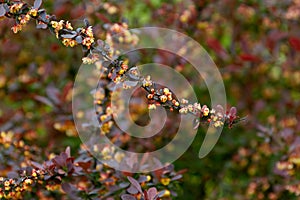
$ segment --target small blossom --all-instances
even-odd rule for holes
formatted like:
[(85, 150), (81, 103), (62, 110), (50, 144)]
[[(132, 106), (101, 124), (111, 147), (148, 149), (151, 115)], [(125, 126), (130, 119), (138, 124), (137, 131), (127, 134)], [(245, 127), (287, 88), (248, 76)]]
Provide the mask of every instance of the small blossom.
[(27, 14), (22, 18), (20, 20), (20, 24), (23, 25), (27, 24), (30, 19), (30, 15), (28, 14)]
[(201, 109), (201, 104), (199, 103), (194, 103), (194, 108), (200, 111)]
[(168, 95), (170, 91), (168, 88), (164, 88), (163, 91), (165, 95)]
[(31, 179), (27, 179), (24, 181), (27, 185), (31, 185), (33, 182), (33, 180)]
[(31, 9), (28, 13), (30, 16), (35, 17), (36, 17), (38, 12), (37, 9)]
[(188, 113), (188, 109), (185, 107), (184, 107), (180, 109), (179, 112), (179, 113), (183, 114), (187, 114)]
[(88, 57), (83, 57), (82, 60), (84, 64), (93, 64), (94, 63), (92, 59)]
[(119, 164), (125, 156), (125, 154), (120, 152), (118, 152), (114, 155), (114, 158)]
[(219, 121), (217, 121), (213, 124), (214, 126), (214, 127), (218, 128), (216, 127), (221, 127), (223, 124), (223, 122)]
[(184, 99), (181, 99), (181, 104), (188, 104), (188, 100)]
[(25, 4), (21, 3), (16, 3), (18, 4), (14, 4), (10, 7), (10, 11), (13, 15), (14, 14), (18, 13), (23, 6)]
[(12, 33), (17, 33), (22, 30), (22, 25), (18, 24), (15, 25), (10, 29), (14, 32)]
[(154, 95), (152, 94), (148, 94), (147, 97), (149, 99), (153, 99)]
[(163, 104), (164, 103), (167, 101), (167, 96), (163, 95), (161, 97), (160, 95), (160, 100)]
[(73, 47), (77, 45), (77, 42), (74, 40), (66, 38), (64, 38), (62, 42), (66, 47), (71, 46), (69, 47)]
[(156, 105), (154, 104), (149, 104), (148, 107), (148, 109), (152, 110), (151, 109), (153, 110), (156, 109)]
[(203, 110), (203, 116), (208, 116), (209, 112), (210, 112), (209, 109), (210, 108), (204, 107)]
[(159, 197), (170, 197), (171, 193), (169, 190), (164, 190), (160, 193), (163, 194)]
[(82, 44), (88, 47), (89, 50), (90, 48), (90, 47), (94, 42), (94, 38), (90, 38), (89, 37), (85, 38), (82, 42)]
[(94, 37), (92, 29), (92, 26), (90, 26), (86, 29), (85, 33), (86, 33), (88, 37), (93, 38)]
[(73, 30), (73, 28), (70, 22), (67, 21), (66, 24), (66, 28), (70, 30)]
[(9, 181), (5, 181), (4, 184), (4, 186), (9, 186), (10, 185)]
[(160, 182), (164, 185), (166, 186), (167, 184), (168, 186), (171, 180), (170, 178), (161, 178)]

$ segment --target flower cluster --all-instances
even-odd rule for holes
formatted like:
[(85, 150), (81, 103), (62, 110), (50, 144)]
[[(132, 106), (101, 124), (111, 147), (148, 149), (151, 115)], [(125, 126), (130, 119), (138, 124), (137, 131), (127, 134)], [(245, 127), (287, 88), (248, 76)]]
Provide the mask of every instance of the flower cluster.
[(28, 4), (21, 2), (12, 2), (8, 1), (8, 3), (2, 4), (1, 7), (4, 11), (1, 16), (6, 16), (10, 18), (15, 18), (16, 24), (12, 28), (13, 33), (17, 33), (22, 30), (22, 27), (28, 23), (31, 19), (35, 19), (37, 22), (37, 28), (47, 29), (48, 28), (55, 33), (57, 39), (61, 40), (64, 45), (68, 47), (73, 47), (80, 44), (85, 48), (89, 50), (95, 41), (93, 31), (91, 26), (88, 26), (88, 23), (86, 23), (85, 27), (74, 30), (70, 22), (62, 20), (58, 21), (54, 17), (47, 14), (43, 9), (39, 9), (41, 4), (41, 0), (36, 0), (33, 7)]
[(25, 170), (20, 170), (19, 174), (20, 178), (8, 178), (0, 177), (0, 198), (9, 199), (22, 199), (23, 197), (24, 192), (28, 192), (32, 190), (32, 189), (36, 184), (40, 184), (42, 181), (44, 177), (43, 173), (39, 170), (32, 169), (32, 170), (26, 169), (28, 170), (23, 169)]
[(182, 99), (181, 101), (176, 98), (170, 90), (169, 88), (158, 88), (157, 85), (152, 83), (150, 76), (148, 76), (142, 80), (142, 86), (148, 93), (147, 98), (149, 101), (149, 109), (154, 109), (158, 106), (162, 106), (169, 109), (172, 111), (176, 110), (182, 114), (187, 114), (189, 113), (196, 116), (196, 124), (194, 128), (198, 128), (200, 122), (204, 122), (211, 123), (215, 127), (220, 127), (224, 125), (228, 126), (230, 128), (235, 123), (237, 123), (238, 119), (236, 115), (237, 111), (235, 107), (231, 107), (229, 111), (225, 112), (223, 107), (220, 105), (216, 106), (216, 108), (209, 109), (206, 105), (201, 106), (201, 103), (188, 104), (188, 100)]
[[(114, 49), (114, 43), (131, 44), (135, 45), (138, 41), (138, 37), (130, 32), (126, 23), (112, 24), (105, 26), (107, 30), (107, 44), (98, 39), (98, 46), (96, 46), (92, 27), (85, 21), (85, 27), (74, 29), (70, 22), (63, 20), (57, 20), (55, 16), (48, 15), (43, 9), (39, 9), (41, 1), (36, 0), (33, 7), (20, 1), (7, 1), (0, 6), (0, 15), (15, 19), (17, 27), (13, 27), (13, 31), (18, 32), (31, 18), (37, 20), (37, 28), (48, 29), (67, 47), (82, 46), (86, 57), (82, 58), (85, 64), (95, 63), (104, 72), (99, 81), (100, 86), (94, 94), (101, 134), (113, 133), (125, 147), (128, 137), (112, 131), (114, 124), (113, 118), (114, 108), (110, 104), (112, 91), (111, 86), (121, 83), (125, 89), (140, 83), (146, 93), (149, 109), (155, 109), (158, 105), (181, 114), (191, 114), (196, 116), (196, 124), (203, 122), (212, 122), (215, 127), (226, 125), (230, 127), (237, 122), (236, 109), (232, 108), (226, 113), (222, 107), (211, 109), (199, 103), (189, 104), (186, 99), (179, 100), (168, 87), (163, 87), (152, 81), (150, 76), (143, 77), (135, 66), (130, 66), (123, 60), (113, 59), (119, 54), (118, 49)], [(182, 174), (174, 171), (174, 168), (170, 165), (152, 173), (144, 174), (132, 174), (119, 172), (96, 160), (82, 147), (77, 158), (71, 156), (69, 148), (58, 155), (51, 154), (44, 163), (29, 161), (34, 160), (33, 153), (28, 149), (32, 149), (21, 140), (14, 141), (12, 133), (1, 133), (1, 141), (6, 156), (13, 156), (12, 149), (19, 149), (25, 158), (20, 159), (22, 163), (15, 166), (22, 166), (20, 171), (14, 169), (17, 173), (13, 174), (13, 178), (0, 178), (0, 197), (17, 199), (30, 192), (40, 198), (48, 195), (47, 191), (58, 193), (60, 198), (66, 194), (72, 199), (91, 199), (96, 197), (105, 198), (120, 198), (127, 199), (140, 198), (152, 200), (176, 195), (174, 189)], [(104, 160), (114, 159), (121, 162), (125, 155), (112, 148), (94, 146), (94, 151), (99, 153)], [(61, 131), (65, 130), (67, 125), (55, 123), (54, 128)], [(189, 21), (192, 15), (187, 12), (183, 14), (182, 21)], [(100, 61), (100, 58), (110, 62), (109, 66)], [(112, 14), (115, 9), (106, 6)], [(112, 37), (115, 33), (120, 37)], [(15, 160), (11, 158), (6, 160)]]
[(16, 2), (11, 4), (6, 8), (6, 12), (5, 14), (9, 17), (14, 17), (16, 22), (15, 25), (11, 28), (14, 33), (17, 33), (22, 30), (23, 26), (24, 26), (29, 22), (31, 18), (36, 18), (38, 13), (36, 8), (28, 8), (28, 5), (24, 3), (20, 2)]
[[(14, 172), (10, 172), (9, 178), (0, 177), (0, 199), (23, 199), (24, 196), (29, 197), (37, 197), (44, 200), (52, 192), (59, 193), (61, 197), (66, 194), (73, 199), (86, 199), (98, 197), (118, 198), (126, 193), (133, 195), (137, 194), (130, 184), (134, 179), (133, 177), (137, 178), (136, 183), (138, 183), (140, 188), (144, 190), (148, 190), (155, 187), (156, 193), (160, 197), (169, 197), (176, 192), (173, 189), (178, 183), (182, 176), (181, 173), (174, 172), (174, 167), (171, 165), (165, 167), (152, 173), (144, 174), (134, 174), (118, 172), (104, 164), (96, 160), (83, 148), (81, 150), (77, 158), (72, 157), (70, 153), (70, 147), (58, 155), (50, 155), (49, 159), (42, 164), (32, 161), (28, 162), (27, 166), (22, 167)], [(102, 154), (103, 158), (111, 159), (111, 155), (117, 160), (121, 160), (123, 155), (108, 147), (104, 147), (99, 153)]]
[[(23, 140), (20, 139), (16, 134), (11, 131), (7, 131), (9, 132), (1, 132), (0, 135), (0, 157), (4, 159), (0, 162), (0, 163), (2, 167), (8, 167), (14, 169), (19, 166), (26, 166), (31, 159), (34, 158), (34, 154), (36, 154), (40, 153), (40, 151), (37, 147), (33, 146), (26, 145)], [(0, 173), (1, 176), (3, 174), (1, 173)], [(11, 158), (11, 160), (9, 159), (7, 158)], [(16, 160), (16, 162), (13, 161)]]
[[(135, 45), (137, 44), (139, 40), (137, 36), (129, 31), (128, 29), (128, 25), (126, 23), (123, 23), (119, 24), (112, 24), (107, 26), (107, 30), (108, 30), (106, 37), (106, 40), (109, 45), (113, 48), (115, 43), (116, 44), (119, 43), (124, 44)], [(118, 51), (116, 48), (115, 51)]]

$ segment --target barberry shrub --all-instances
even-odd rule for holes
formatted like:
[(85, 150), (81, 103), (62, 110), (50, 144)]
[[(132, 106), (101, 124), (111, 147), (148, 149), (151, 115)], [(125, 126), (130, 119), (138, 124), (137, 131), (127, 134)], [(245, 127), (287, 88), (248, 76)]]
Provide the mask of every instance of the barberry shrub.
[[(0, 1), (0, 15), (7, 23), (1, 23), (0, 34), (2, 38), (1, 57), (5, 58), (0, 77), (1, 94), (5, 107), (1, 112), (1, 160), (1, 198), (24, 199), (37, 198), (70, 199), (95, 199), (99, 198), (148, 199), (173, 198), (179, 193), (178, 184), (182, 177), (183, 171), (175, 172), (171, 165), (152, 173), (138, 174), (118, 172), (93, 158), (84, 146), (80, 146), (70, 113), (70, 95), (76, 69), (65, 65), (66, 58), (72, 58), (68, 65), (77, 66), (82, 56), (77, 47), (81, 46), (84, 53), (82, 61), (89, 64), (102, 60), (109, 61), (104, 79), (109, 82), (118, 82), (127, 76), (135, 77), (143, 82), (143, 91), (150, 110), (160, 106), (181, 114), (191, 114), (199, 117), (195, 122), (195, 129), (202, 123), (212, 122), (216, 127), (224, 125), (230, 127), (240, 120), (236, 115), (236, 108), (229, 108), (227, 113), (223, 107), (210, 108), (197, 102), (187, 102), (179, 97), (172, 96), (172, 92), (168, 87), (154, 88), (151, 77), (136, 77), (136, 68), (125, 59), (116, 56), (103, 41), (115, 33), (122, 34), (130, 27), (152, 24), (163, 27), (167, 26), (182, 31), (206, 46), (222, 72), (227, 89), (229, 101), (234, 102), (243, 113), (250, 114), (250, 123), (245, 127), (238, 127), (223, 135), (214, 152), (213, 156), (188, 166), (189, 172), (185, 174), (182, 192), (185, 198), (228, 199), (296, 199), (300, 193), (298, 172), (299, 164), (299, 93), (299, 25), (299, 1), (273, 3), (268, 1), (192, 1), (188, 4), (181, 2), (176, 3), (152, 1), (140, 2), (132, 0), (124, 4), (115, 1), (103, 3), (96, 1), (79, 3), (75, 2), (47, 2), (45, 6), (56, 16), (47, 14), (46, 10), (41, 9), (41, 1), (32, 2), (33, 6), (22, 1)], [(102, 98), (102, 93), (95, 103), (106, 112), (99, 113), (99, 122), (105, 124), (101, 131), (112, 139), (121, 139), (129, 149), (128, 137), (121, 135), (110, 135), (110, 129), (114, 126), (109, 106)], [(173, 63), (167, 52), (158, 51), (154, 56), (168, 64)], [(125, 34), (120, 40), (132, 45), (138, 40), (135, 35)], [(187, 154), (177, 163), (178, 167), (187, 167), (181, 163), (188, 163), (194, 158)], [(46, 37), (47, 31), (35, 31), (31, 21), (36, 21), (36, 29), (49, 29), (53, 36)], [(106, 148), (98, 150), (104, 155), (114, 155), (111, 149)], [(184, 70), (186, 63), (178, 63), (173, 66), (178, 70)], [(90, 23), (80, 19), (84, 13), (88, 16)], [(70, 145), (73, 153), (68, 148), (60, 152), (62, 146)], [(205, 103), (207, 94), (200, 93)], [(128, 23), (122, 21), (122, 17), (129, 18)], [(9, 30), (20, 35), (8, 34)], [(58, 39), (62, 44), (57, 43), (53, 38)], [(36, 55), (32, 55), (28, 49), (32, 50)], [(33, 39), (41, 42), (39, 46)], [(105, 97), (111, 97), (106, 91)], [(195, 143), (191, 149), (198, 147)]]

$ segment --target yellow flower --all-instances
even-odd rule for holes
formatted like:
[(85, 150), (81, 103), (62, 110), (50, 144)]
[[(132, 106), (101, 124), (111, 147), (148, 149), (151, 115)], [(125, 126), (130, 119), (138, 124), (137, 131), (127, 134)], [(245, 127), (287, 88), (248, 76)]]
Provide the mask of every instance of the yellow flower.
[(62, 42), (64, 45), (68, 47), (68, 46), (73, 47), (77, 45), (77, 42), (74, 40), (66, 38), (64, 38)]
[(209, 112), (209, 109), (208, 108), (204, 108), (203, 113), (204, 116), (208, 116)]
[(69, 44), (71, 48), (72, 47), (73, 47), (77, 45), (77, 42), (74, 40), (70, 40)]
[(26, 179), (24, 182), (28, 185), (31, 185), (33, 182), (34, 181), (30, 179)]
[(181, 114), (187, 114), (188, 113), (188, 109), (185, 107), (184, 107), (180, 109), (179, 112)]
[(56, 21), (51, 21), (50, 23), (51, 25), (55, 30), (57, 32), (63, 28), (63, 26), (64, 20), (62, 20), (58, 22)]
[(51, 21), (50, 23), (53, 28), (56, 29), (58, 25), (58, 22), (56, 21)]
[(86, 37), (88, 38), (85, 38), (82, 42), (82, 44), (88, 47), (88, 50), (92, 44), (93, 42), (94, 44), (94, 38)]
[(93, 35), (92, 26), (90, 26), (86, 29), (85, 33), (86, 33), (88, 37), (93, 38), (94, 36)]
[(27, 13), (33, 17), (36, 17), (38, 12), (36, 9), (32, 9)]
[(5, 181), (4, 183), (4, 187), (5, 185), (6, 187), (10, 185), (9, 181)]
[(289, 161), (297, 165), (300, 165), (300, 158), (298, 157), (293, 157), (289, 159)]
[(169, 190), (164, 190), (161, 197), (170, 197), (171, 194)]
[(14, 32), (12, 33), (17, 33), (22, 30), (22, 25), (18, 24), (16, 25), (15, 25), (10, 29)]
[(148, 107), (148, 109), (152, 110), (156, 109), (156, 105), (154, 104), (149, 104)]
[(70, 30), (73, 30), (73, 28), (70, 22), (67, 21), (66, 24), (66, 28)]
[(164, 88), (163, 91), (165, 95), (168, 95), (169, 93), (170, 92), (168, 88)]
[(30, 15), (28, 14), (27, 14), (22, 18), (20, 20), (20, 24), (23, 25), (27, 24), (30, 19)]
[(119, 164), (125, 156), (125, 154), (123, 153), (118, 152), (114, 155), (114, 158)]
[(93, 64), (93, 60), (92, 59), (88, 57), (83, 57), (85, 58), (82, 58), (83, 63), (86, 64)]
[(19, 3), (12, 5), (10, 8), (10, 12), (14, 14), (18, 12), (19, 12), (23, 5), (23, 3)]
[(164, 185), (167, 186), (165, 185), (169, 185), (170, 181), (171, 181), (170, 178), (161, 178), (160, 182)]
[(168, 99), (167, 96), (163, 95), (161, 96), (160, 97), (160, 101), (163, 103), (165, 103), (167, 100)]
[(222, 126), (223, 124), (224, 123), (220, 121), (216, 121), (213, 125), (215, 126), (213, 127), (217, 127), (215, 128)]

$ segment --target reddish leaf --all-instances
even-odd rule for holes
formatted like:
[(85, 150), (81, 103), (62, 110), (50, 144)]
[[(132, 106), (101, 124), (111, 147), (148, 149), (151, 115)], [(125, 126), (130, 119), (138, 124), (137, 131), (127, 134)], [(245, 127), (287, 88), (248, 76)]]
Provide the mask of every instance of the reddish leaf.
[(92, 163), (91, 161), (87, 162), (77, 162), (76, 165), (77, 163), (79, 167), (80, 167), (85, 171), (87, 171), (90, 167)]
[(217, 53), (220, 57), (225, 58), (228, 56), (225, 50), (222, 46), (218, 40), (214, 39), (208, 39), (207, 42), (208, 47), (210, 48)]
[(291, 46), (291, 47), (297, 51), (300, 51), (300, 39), (295, 37), (291, 37), (289, 38), (289, 42)]
[(229, 113), (230, 116), (235, 117), (237, 112), (237, 111), (236, 107), (231, 107)]
[(208, 39), (207, 41), (207, 45), (215, 51), (218, 52), (223, 51), (223, 48), (219, 42), (220, 41), (218, 41), (215, 39)]
[(104, 15), (100, 13), (96, 13), (95, 15), (97, 16), (99, 20), (103, 21), (105, 23), (110, 23), (111, 21)]
[(249, 54), (242, 54), (239, 56), (241, 60), (251, 62), (256, 62), (260, 61), (260, 58), (256, 56)]

